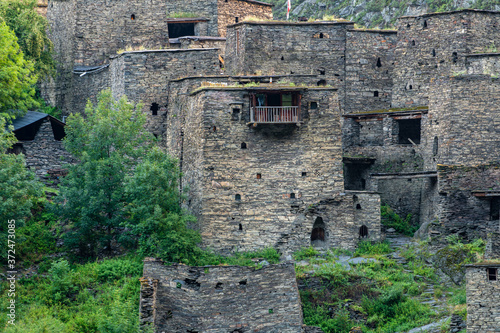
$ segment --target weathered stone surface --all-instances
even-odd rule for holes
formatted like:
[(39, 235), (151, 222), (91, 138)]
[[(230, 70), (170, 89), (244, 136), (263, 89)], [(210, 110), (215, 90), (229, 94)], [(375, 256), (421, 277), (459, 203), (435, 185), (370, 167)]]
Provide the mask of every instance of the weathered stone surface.
[(270, 265), (258, 270), (249, 267), (233, 266), (216, 266), (192, 267), (176, 264), (166, 267), (162, 262), (148, 258), (144, 261), (144, 272), (141, 281), (141, 300), (140, 313), (141, 327), (145, 328), (148, 323), (154, 323), (157, 332), (182, 333), (189, 331), (204, 332), (295, 332), (321, 332), (321, 330), (303, 327), (300, 301), (293, 263)]
[[(496, 263), (487, 263), (479, 265), (468, 265), (466, 269), (466, 275), (467, 283), (466, 287), (467, 307), (467, 332), (498, 332), (500, 328), (500, 306), (500, 282), (498, 272), (500, 268), (500, 264)], [(487, 270), (496, 270), (496, 280), (491, 280)]]

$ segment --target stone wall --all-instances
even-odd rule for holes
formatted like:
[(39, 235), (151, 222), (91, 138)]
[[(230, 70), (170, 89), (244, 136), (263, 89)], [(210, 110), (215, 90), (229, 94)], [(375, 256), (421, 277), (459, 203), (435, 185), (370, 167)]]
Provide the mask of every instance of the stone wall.
[(26, 166), (35, 172), (35, 174), (41, 178), (47, 174), (49, 170), (56, 169), (61, 169), (66, 164), (72, 163), (75, 161), (71, 155), (64, 149), (62, 141), (55, 140), (50, 119), (46, 118), (42, 122), (38, 131), (33, 141), (21, 141), (26, 159)]
[(76, 1), (50, 1), (48, 5), (47, 18), (50, 25), (50, 29), (48, 29), (48, 35), (54, 46), (54, 52), (56, 63), (56, 77), (47, 79), (43, 82), (41, 88), (42, 96), (50, 105), (58, 107), (63, 110), (68, 110), (72, 104), (73, 74), (75, 46)]
[(211, 36), (215, 37), (219, 36), (218, 29), (218, 24), (217, 20), (218, 14), (218, 9), (217, 0), (170, 0), (165, 2), (167, 17), (173, 17), (182, 16), (183, 13), (187, 14), (191, 14), (194, 16), (208, 19), (207, 24), (206, 32), (206, 36)]
[[(131, 102), (143, 102), (143, 110), (148, 116), (148, 129), (158, 136), (164, 132), (164, 124), (167, 111), (168, 85), (170, 80), (184, 76), (217, 74), (220, 70), (217, 49), (171, 49), (167, 50), (138, 51), (125, 52), (111, 61), (111, 86), (116, 99), (125, 94)], [(153, 102), (159, 105), (155, 116), (153, 113)]]
[[(489, 260), (500, 260), (500, 231), (498, 230), (488, 234), (488, 237), (486, 246), (485, 250), (484, 259)], [(500, 222), (499, 220), (498, 226), (500, 227)]]
[[(467, 265), (466, 270), (466, 278), (467, 282), (466, 286), (467, 308), (467, 332), (493, 332), (498, 331), (499, 326), (500, 310), (500, 280), (498, 274), (500, 268), (500, 263), (486, 263), (475, 265)], [(488, 269), (497, 269), (497, 275), (496, 280), (490, 280), (488, 274)]]
[(471, 10), (463, 10), (458, 12), (429, 14), (418, 16), (401, 17), (397, 22), (398, 40), (395, 52), (396, 60), (394, 74), (393, 107), (403, 107), (427, 105), (432, 81), (442, 76), (448, 76), (465, 70), (465, 54), (477, 52), (482, 52), (499, 38), (500, 31), (496, 28), (500, 23), (500, 12), (494, 12)]
[(319, 75), (316, 85), (330, 85), (338, 88), (343, 85), (345, 74), (346, 32), (354, 27), (352, 22), (322, 22), (300, 23), (268, 22), (244, 22), (228, 27), (226, 54), (226, 72), (233, 75), (238, 74), (314, 74)]
[(452, 233), (456, 233), (466, 240), (472, 240), (479, 237), (485, 239), (488, 233), (498, 231), (499, 219), (492, 219), (492, 205), (491, 201), (494, 197), (492, 192), (500, 192), (500, 168), (498, 163), (494, 164), (482, 165), (474, 167), (438, 165), (439, 217), (439, 225), (433, 225), (431, 229), (432, 236), (446, 236)]
[(498, 77), (500, 74), (500, 53), (484, 53), (480, 54), (470, 54), (466, 55), (467, 74), (485, 74)]
[(462, 76), (444, 78), (435, 81), (431, 88), (429, 110), (429, 122), (428, 131), (426, 135), (427, 139), (423, 144), (428, 159), (425, 164), (430, 167), (436, 164), (473, 166), (500, 160), (500, 120), (497, 115), (500, 111), (500, 80), (492, 78), (488, 75), (464, 75)]
[(243, 21), (245, 18), (250, 17), (265, 20), (272, 20), (273, 18), (272, 9), (273, 5), (264, 2), (253, 0), (217, 0), (218, 12), (217, 20), (218, 28), (218, 35), (224, 37), (226, 36), (227, 26)]
[(111, 83), (110, 81), (111, 77), (109, 67), (94, 71), (90, 71), (83, 75), (82, 74), (86, 72), (73, 72), (73, 86), (72, 103), (71, 108), (67, 111), (70, 113), (84, 113), (85, 108), (88, 101), (92, 102), (93, 106), (97, 105), (97, 97), (100, 91), (111, 87)]
[(177, 264), (165, 266), (161, 261), (145, 258), (141, 292), (141, 305), (140, 309), (141, 325), (144, 329), (148, 323), (154, 323), (156, 331), (176, 333), (193, 332), (269, 332), (298, 333), (302, 332), (302, 313), (299, 294), (295, 274), (294, 265), (290, 263), (266, 266), (258, 270), (250, 267), (234, 266), (216, 266), (194, 267)]
[(79, 65), (99, 65), (107, 63), (109, 56), (114, 55), (120, 49), (143, 47), (147, 49), (161, 48), (168, 45), (168, 28), (166, 10), (166, 2), (161, 0), (137, 0), (133, 1), (117, 0), (70, 0), (76, 1), (75, 50), (75, 63)]
[(363, 112), (390, 108), (392, 99), (392, 80), (394, 64), (394, 49), (396, 45), (396, 30), (348, 30), (346, 35), (345, 80), (345, 105), (343, 109), (343, 113)]

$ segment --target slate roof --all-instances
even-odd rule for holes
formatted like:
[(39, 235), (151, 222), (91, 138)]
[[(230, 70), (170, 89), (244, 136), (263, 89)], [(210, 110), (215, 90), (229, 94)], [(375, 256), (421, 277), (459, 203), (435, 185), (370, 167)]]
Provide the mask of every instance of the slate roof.
[(14, 127), (14, 131), (15, 131), (22, 128), (32, 124), (48, 116), (48, 114), (35, 111), (28, 111), (24, 117), (20, 117), (15, 119), (12, 123)]

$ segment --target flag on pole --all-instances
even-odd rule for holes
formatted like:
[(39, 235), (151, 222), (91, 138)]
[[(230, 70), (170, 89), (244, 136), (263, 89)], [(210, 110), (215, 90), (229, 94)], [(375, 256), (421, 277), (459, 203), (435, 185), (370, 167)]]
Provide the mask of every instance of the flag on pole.
[(287, 20), (289, 19), (289, 15), (291, 8), (291, 0), (287, 0)]

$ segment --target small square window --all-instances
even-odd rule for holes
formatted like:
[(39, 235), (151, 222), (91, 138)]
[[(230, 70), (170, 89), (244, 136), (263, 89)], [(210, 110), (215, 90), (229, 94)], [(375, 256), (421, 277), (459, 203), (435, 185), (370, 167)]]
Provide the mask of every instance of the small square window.
[(488, 280), (491, 281), (497, 281), (497, 268), (487, 268), (487, 272)]
[(318, 103), (316, 102), (311, 102), (310, 105), (310, 109), (317, 109), (318, 107)]

